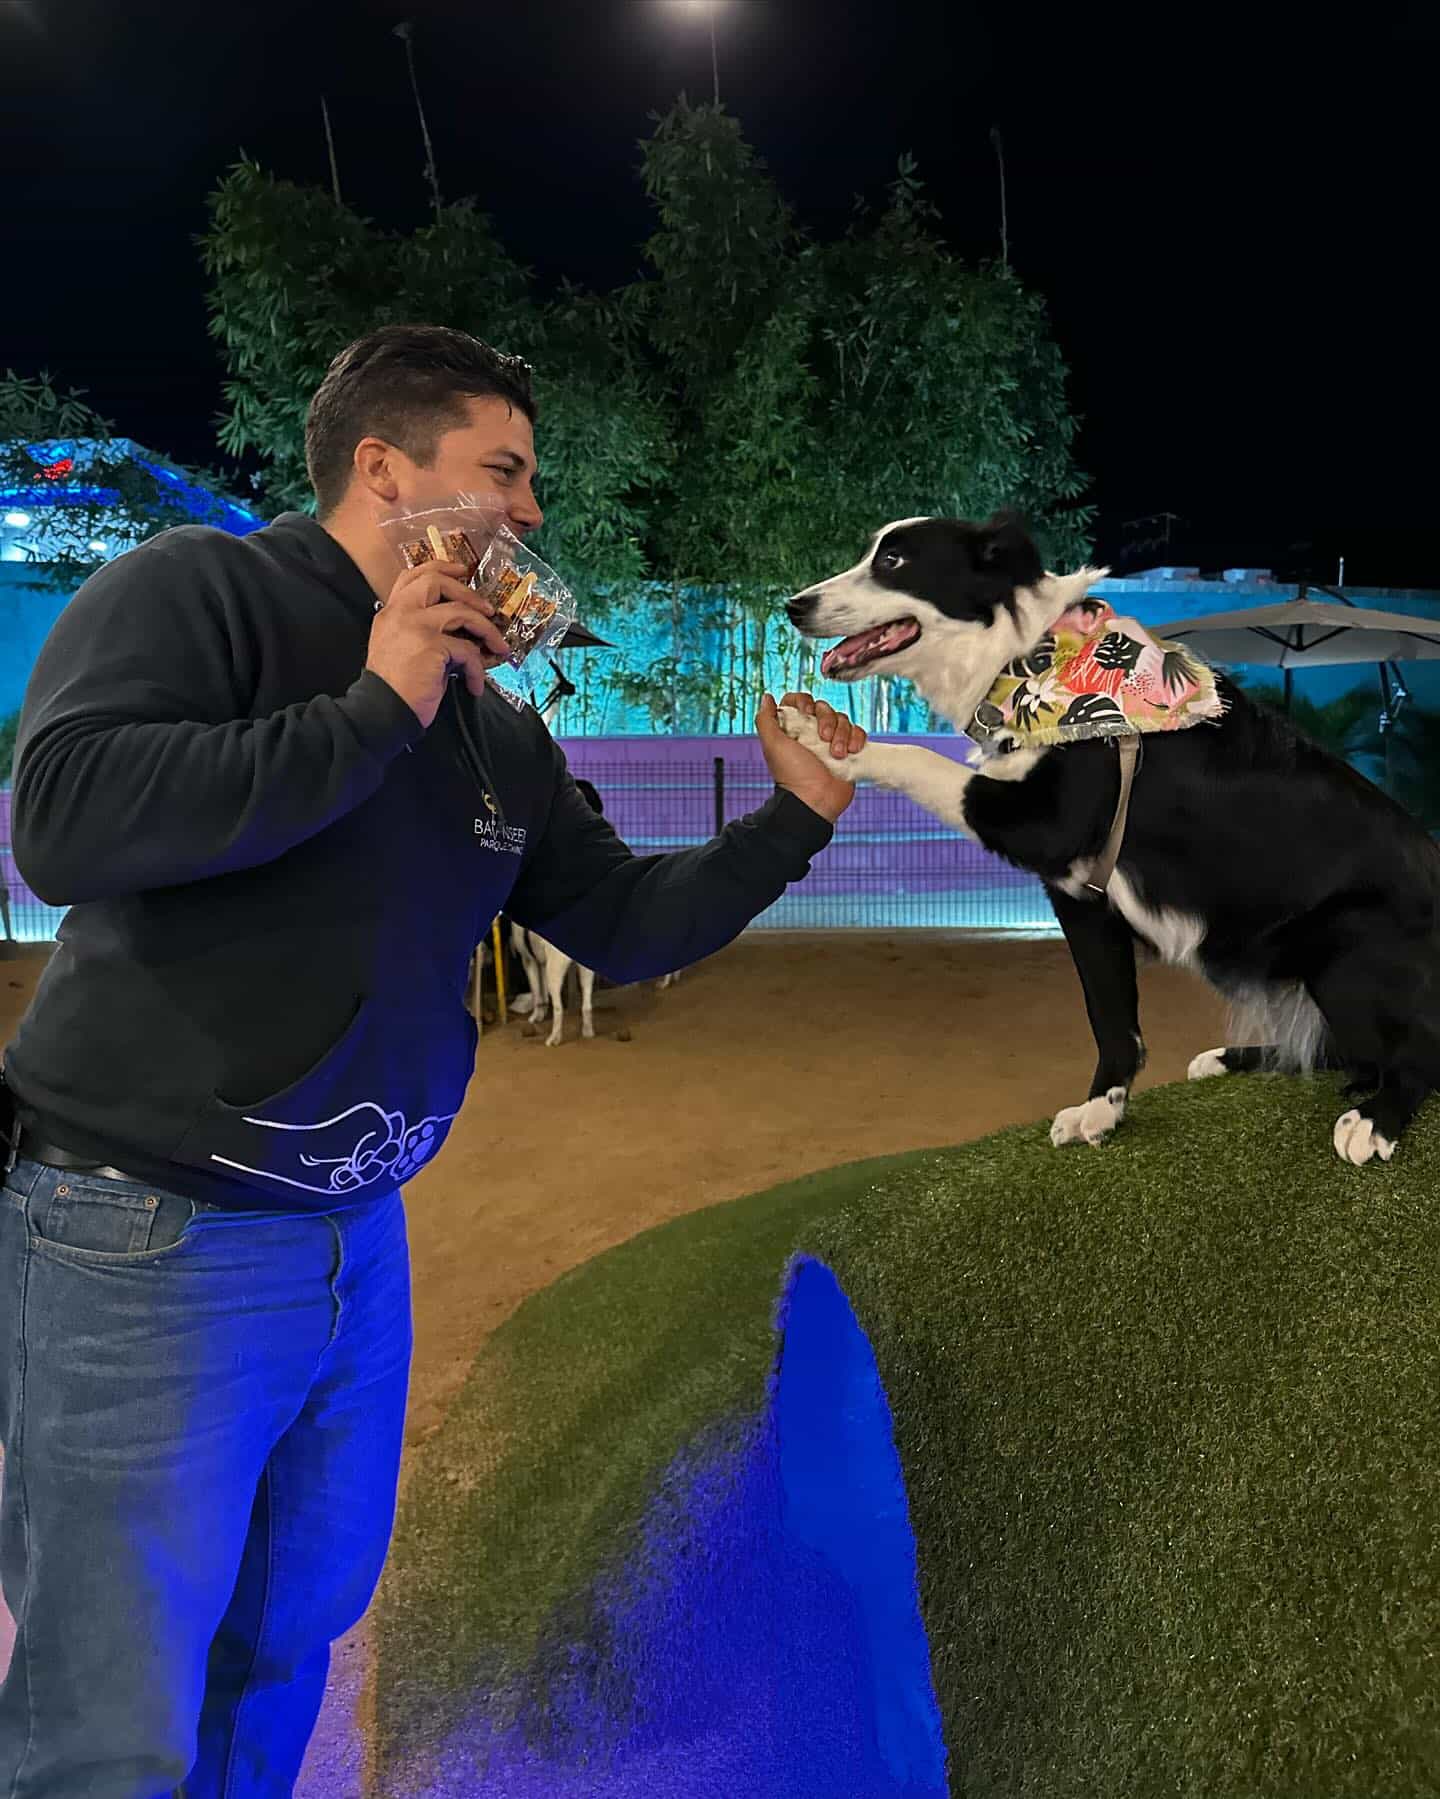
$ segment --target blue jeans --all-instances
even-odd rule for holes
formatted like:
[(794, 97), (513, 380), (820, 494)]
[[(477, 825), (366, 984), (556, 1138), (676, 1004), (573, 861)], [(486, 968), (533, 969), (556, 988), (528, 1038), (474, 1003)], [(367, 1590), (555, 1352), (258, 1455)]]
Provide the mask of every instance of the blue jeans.
[(5, 1179), (0, 1215), (0, 1439), (4, 1452), (0, 1579), (18, 1628), (12, 1665), (0, 1691), (0, 1799), (276, 1799), (290, 1794), (323, 1699), (331, 1643), (363, 1616), (378, 1580), (392, 1530), (411, 1347), (408, 1252), (399, 1191), (323, 1214), (232, 1213), (139, 1183), (58, 1170), (21, 1158)]

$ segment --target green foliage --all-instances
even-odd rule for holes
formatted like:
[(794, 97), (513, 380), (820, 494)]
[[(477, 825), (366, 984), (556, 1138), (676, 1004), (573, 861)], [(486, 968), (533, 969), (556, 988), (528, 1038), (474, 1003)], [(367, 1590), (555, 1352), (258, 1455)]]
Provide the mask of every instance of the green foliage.
[(0, 719), (0, 784), (12, 780), (14, 756), (20, 713), (16, 711)]
[(982, 517), (1005, 504), (1025, 510), (1051, 559), (1073, 562), (1085, 556), (1091, 512), (1074, 504), (1084, 485), (1070, 458), (1076, 425), (1064, 405), (1065, 367), (1048, 333), (1043, 304), (1006, 269), (966, 270), (937, 236), (938, 218), (907, 158), (878, 218), (863, 210), (842, 240), (819, 245), (800, 234), (765, 170), (723, 111), (681, 103), (662, 119), (642, 151), (644, 185), (660, 216), (646, 250), (653, 275), (643, 285), (651, 331), (675, 410), (676, 470), (658, 509), (651, 547), (662, 578), (723, 586), (741, 620), (749, 685), (759, 688), (776, 600), (854, 558), (871, 530), (892, 517), (927, 513)]
[[(1365, 762), (1389, 793), (1433, 833), (1440, 832), (1440, 715), (1411, 704), (1402, 708), (1389, 734), (1380, 733), (1380, 697), (1372, 687), (1357, 687), (1324, 704), (1295, 695), (1288, 713), (1296, 727), (1314, 742), (1347, 760)], [(1252, 700), (1283, 712), (1283, 689), (1271, 681), (1254, 684), (1230, 674)]]
[(863, 209), (837, 242), (807, 238), (732, 116), (680, 100), (641, 145), (641, 180), (656, 215), (641, 279), (607, 297), (568, 288), (544, 300), (468, 201), (407, 235), (381, 231), (322, 192), (271, 179), (248, 161), (237, 165), (214, 193), (202, 252), (211, 278), (211, 326), (231, 369), (220, 439), (231, 452), (255, 451), (268, 463), (267, 492), (287, 505), (309, 504), (303, 457), (304, 410), (332, 355), (349, 340), (385, 322), (419, 319), (463, 327), (536, 364), (548, 517), (541, 543), (599, 618), (615, 606), (651, 608), (664, 637), (681, 588), (724, 591), (734, 654), (699, 660), (676, 646), (650, 666), (619, 669), (609, 686), (669, 730), (690, 717), (727, 717), (762, 684), (766, 653), (783, 642), (800, 677), (807, 663), (790, 632), (776, 633), (776, 599), (852, 560), (878, 523), (922, 512), (982, 517), (1003, 504), (1023, 509), (1054, 564), (1083, 558), (1091, 515), (1071, 456), (1076, 425), (1065, 404), (1066, 369), (1050, 335), (1043, 302), (1004, 267), (968, 269), (948, 252), (912, 162), (905, 158), (879, 215)]
[[(1440, 715), (1409, 705), (1402, 710), (1392, 732), (1386, 760), (1389, 790), (1431, 833), (1440, 832)], [(1378, 724), (1373, 723), (1365, 745), (1371, 755), (1386, 756), (1386, 747), (1378, 732)]]
[[(1375, 753), (1379, 747), (1378, 721), (1379, 701), (1374, 689), (1356, 688), (1347, 691), (1331, 701), (1319, 703), (1298, 694), (1293, 695), (1288, 715), (1295, 727), (1315, 743), (1346, 759)], [(1276, 711), (1286, 712), (1282, 687), (1272, 682), (1252, 684), (1237, 680), (1232, 673), (1231, 680), (1244, 688), (1249, 698)]]
[(304, 460), (304, 423), (309, 401), (335, 354), (348, 342), (385, 324), (421, 321), (465, 329), (537, 364), (536, 397), (544, 418), (547, 477), (562, 496), (541, 544), (585, 595), (591, 614), (604, 610), (597, 582), (623, 582), (641, 574), (644, 516), (637, 496), (665, 454), (663, 419), (639, 372), (634, 330), (623, 305), (566, 288), (548, 305), (533, 298), (529, 274), (499, 245), (488, 219), (468, 201), (444, 207), (438, 218), (405, 235), (380, 230), (320, 190), (272, 179), (244, 160), (227, 175), (211, 198), (211, 226), (200, 242), (210, 280), (210, 327), (230, 367), (219, 439), (231, 453), (254, 452), (266, 462), (265, 490), (278, 502), (297, 509), (313, 507)]
[[(49, 452), (71, 443), (80, 446), (84, 460), (63, 505), (36, 513), (36, 524), (43, 532), (43, 559), (34, 563), (36, 585), (73, 590), (107, 558), (89, 547), (93, 541), (137, 542), (175, 524), (202, 522), (117, 445), (115, 426), (83, 401), (83, 390), (57, 388), (48, 372), (29, 379), (8, 368), (0, 379), (0, 490), (22, 492), (34, 486)], [(222, 481), (214, 472), (192, 469), (167, 460), (165, 464), (193, 487), (214, 490)]]

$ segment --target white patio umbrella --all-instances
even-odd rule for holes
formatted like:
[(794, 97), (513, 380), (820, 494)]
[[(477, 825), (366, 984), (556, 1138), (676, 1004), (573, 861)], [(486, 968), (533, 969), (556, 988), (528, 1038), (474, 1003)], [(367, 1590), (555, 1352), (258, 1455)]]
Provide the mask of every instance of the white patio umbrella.
[(1159, 628), (1159, 636), (1184, 641), (1209, 661), (1270, 666), (1282, 670), (1285, 705), (1290, 706), (1295, 668), (1376, 664), (1382, 697), (1381, 733), (1388, 733), (1409, 693), (1395, 663), (1411, 660), (1440, 659), (1440, 621), (1404, 613), (1384, 612), (1359, 606), (1336, 588), (1318, 588), (1329, 599), (1310, 599), (1310, 587), (1303, 583), (1293, 601), (1181, 621)]

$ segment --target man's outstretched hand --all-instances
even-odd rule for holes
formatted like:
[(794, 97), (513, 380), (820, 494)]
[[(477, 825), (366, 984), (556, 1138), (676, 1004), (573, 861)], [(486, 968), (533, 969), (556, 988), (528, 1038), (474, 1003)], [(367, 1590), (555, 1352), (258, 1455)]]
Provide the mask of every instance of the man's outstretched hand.
[(866, 732), (824, 702), (807, 695), (791, 693), (779, 703), (813, 716), (820, 738), (828, 745), (826, 760), (788, 736), (780, 723), (776, 701), (769, 693), (764, 696), (755, 723), (767, 764), (778, 786), (791, 792), (820, 816), (834, 823), (852, 802), (855, 790), (853, 781), (830, 771), (827, 760), (841, 764), (859, 752), (868, 740)]

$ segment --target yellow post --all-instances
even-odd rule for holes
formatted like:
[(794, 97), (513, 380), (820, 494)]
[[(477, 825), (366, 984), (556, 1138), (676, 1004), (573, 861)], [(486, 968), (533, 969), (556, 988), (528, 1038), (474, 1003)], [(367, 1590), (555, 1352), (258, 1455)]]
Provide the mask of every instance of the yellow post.
[(508, 1016), (505, 976), (505, 966), (502, 945), (500, 922), (498, 917), (493, 921), (492, 932), (499, 1019), (502, 1026), (507, 1022)]

